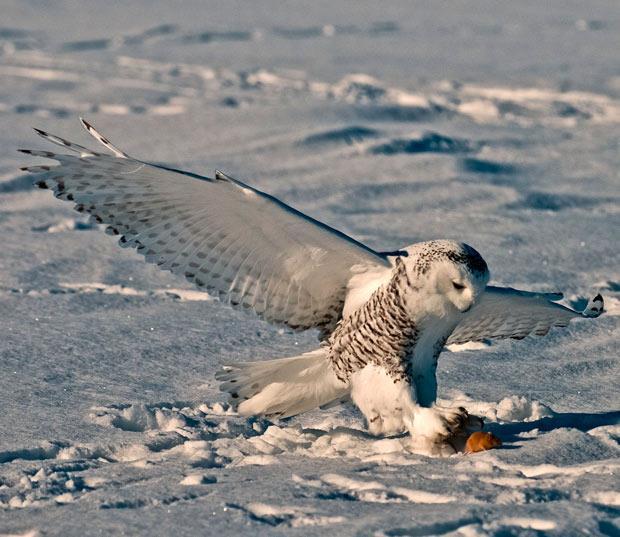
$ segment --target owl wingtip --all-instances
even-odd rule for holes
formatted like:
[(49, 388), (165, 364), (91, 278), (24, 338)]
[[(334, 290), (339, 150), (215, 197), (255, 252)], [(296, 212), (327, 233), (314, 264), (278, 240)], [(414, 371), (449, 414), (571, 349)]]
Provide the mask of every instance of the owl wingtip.
[(601, 315), (604, 311), (604, 300), (601, 294), (597, 292), (597, 295), (591, 299), (589, 301), (585, 309), (583, 310), (582, 315), (589, 318), (595, 318)]

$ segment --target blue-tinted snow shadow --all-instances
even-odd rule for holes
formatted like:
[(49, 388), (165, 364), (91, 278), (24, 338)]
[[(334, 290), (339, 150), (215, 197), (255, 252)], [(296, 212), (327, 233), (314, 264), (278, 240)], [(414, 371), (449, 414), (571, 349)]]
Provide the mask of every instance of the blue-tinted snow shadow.
[(618, 199), (611, 197), (605, 197), (585, 196), (570, 194), (551, 193), (539, 191), (531, 191), (524, 193), (522, 199), (506, 204), (505, 207), (511, 210), (516, 210), (527, 209), (531, 210), (557, 212), (564, 210), (576, 209), (587, 210), (597, 206), (603, 203), (614, 203)]
[(542, 432), (549, 432), (556, 429), (565, 428), (571, 428), (586, 432), (597, 427), (620, 424), (620, 411), (610, 411), (602, 413), (561, 413), (534, 421), (528, 422), (502, 423), (492, 423), (485, 426), (485, 430), (493, 433), (506, 442), (524, 441), (524, 438), (518, 435), (529, 432), (536, 429)]
[(389, 155), (404, 154), (431, 153), (454, 154), (476, 152), (484, 145), (480, 142), (447, 136), (434, 132), (426, 132), (421, 137), (405, 138), (395, 138), (388, 142), (370, 148), (370, 153), (376, 155)]
[(34, 190), (33, 183), (33, 175), (29, 174), (20, 175), (8, 180), (0, 182), (0, 194), (9, 194), (27, 191)]
[(380, 131), (372, 128), (356, 125), (352, 125), (346, 127), (327, 130), (311, 134), (307, 136), (297, 144), (304, 146), (311, 146), (311, 147), (323, 145), (345, 144), (350, 145), (364, 141), (371, 138), (376, 138), (382, 135)]
[[(410, 527), (398, 527), (381, 531), (381, 534), (391, 537), (399, 537), (403, 536), (412, 537), (422, 537), (434, 535), (442, 535), (457, 531), (460, 527), (481, 523), (480, 519), (476, 517), (466, 517), (450, 521), (427, 524), (423, 524)], [(362, 532), (357, 535), (368, 535)]]
[(497, 175), (510, 176), (517, 175), (521, 170), (520, 166), (488, 160), (475, 158), (464, 158), (459, 162), (459, 166), (462, 171), (469, 173), (487, 175)]

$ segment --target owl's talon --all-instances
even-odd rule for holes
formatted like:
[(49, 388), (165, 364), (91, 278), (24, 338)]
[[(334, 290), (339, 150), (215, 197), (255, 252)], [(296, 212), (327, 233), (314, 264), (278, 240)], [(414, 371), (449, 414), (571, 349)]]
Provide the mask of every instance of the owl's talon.
[(418, 410), (414, 418), (414, 425), (411, 436), (423, 439), (433, 444), (439, 444), (450, 443), (453, 438), (460, 437), (482, 428), (481, 420), (478, 418), (469, 414), (464, 407), (452, 408), (436, 407), (430, 408), (422, 408)]

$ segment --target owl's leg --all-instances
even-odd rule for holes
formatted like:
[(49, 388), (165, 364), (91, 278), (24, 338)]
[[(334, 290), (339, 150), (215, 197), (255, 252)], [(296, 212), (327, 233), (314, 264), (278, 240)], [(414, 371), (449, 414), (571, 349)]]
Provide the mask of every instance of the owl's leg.
[(436, 454), (449, 454), (455, 452), (448, 440), (466, 427), (468, 423), (468, 415), (464, 408), (453, 409), (433, 407), (427, 408), (418, 404), (416, 390), (406, 379), (400, 378), (395, 379), (385, 368), (370, 364), (352, 375), (350, 380), (351, 390), (351, 398), (362, 412), (367, 420), (369, 432), (375, 435), (388, 435), (397, 434), (407, 431), (411, 434), (415, 447)]
[(387, 435), (398, 434), (411, 429), (413, 425), (413, 416), (417, 407), (410, 383), (403, 379), (394, 379), (385, 368), (370, 364), (352, 375), (350, 380), (351, 390), (351, 398), (364, 415), (367, 421), (369, 432), (375, 435)]
[(420, 406), (414, 418), (414, 427), (411, 433), (413, 437), (436, 444), (449, 441), (450, 439), (482, 428), (482, 422), (479, 418), (469, 415), (465, 408), (461, 407), (456, 408), (442, 407), (435, 404), (437, 396), (436, 361), (425, 368), (413, 368), (413, 382), (415, 389), (417, 402)]
[(436, 400), (437, 396), (436, 364), (432, 367), (428, 367), (426, 371), (414, 371), (413, 378), (413, 382), (415, 389), (417, 402), (420, 406), (429, 408), (432, 407)]

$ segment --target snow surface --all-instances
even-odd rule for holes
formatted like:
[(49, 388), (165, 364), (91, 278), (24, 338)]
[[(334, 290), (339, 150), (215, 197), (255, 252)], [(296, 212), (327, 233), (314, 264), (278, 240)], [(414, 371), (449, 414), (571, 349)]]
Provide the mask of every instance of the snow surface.
[[(618, 356), (620, 301), (620, 71), (620, 10), (615, 0), (433, 3), (391, 2), (169, 2), (145, 0), (130, 2), (3, 0), (0, 27), (0, 230), (3, 240), (0, 267), (0, 535), (352, 535), (393, 536), (619, 535), (620, 529), (620, 368)], [(458, 404), (485, 418), (488, 429), (505, 442), (501, 450), (436, 459), (408, 451), (404, 438), (371, 438), (355, 408), (340, 407), (277, 423), (243, 419), (228, 408), (213, 379), (223, 362), (286, 356), (314, 348), (316, 334), (293, 335), (223, 307), (182, 280), (146, 264), (46, 192), (35, 190), (17, 167), (33, 163), (14, 152), (16, 147), (42, 147), (29, 128), (34, 125), (84, 144), (87, 139), (76, 120), (82, 114), (129, 154), (209, 175), (218, 167), (380, 250), (392, 250), (422, 239), (449, 238), (472, 243), (486, 258), (496, 283), (534, 290), (564, 290), (567, 304), (580, 308), (599, 290), (605, 297), (607, 313), (595, 321), (583, 319), (541, 338), (453, 347), (440, 358), (439, 381), (441, 404)]]

